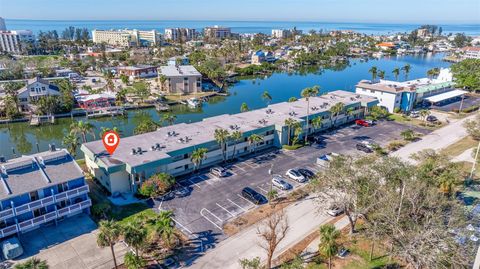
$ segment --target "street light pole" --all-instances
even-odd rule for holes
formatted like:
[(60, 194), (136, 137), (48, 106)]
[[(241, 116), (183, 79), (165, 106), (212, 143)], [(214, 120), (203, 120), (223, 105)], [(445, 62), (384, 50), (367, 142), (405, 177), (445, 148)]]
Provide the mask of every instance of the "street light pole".
[(476, 164), (477, 164), (480, 150), (480, 140), (479, 143), (477, 147), (472, 168), (470, 175), (470, 180), (474, 179), (473, 178), (474, 172), (475, 172)]

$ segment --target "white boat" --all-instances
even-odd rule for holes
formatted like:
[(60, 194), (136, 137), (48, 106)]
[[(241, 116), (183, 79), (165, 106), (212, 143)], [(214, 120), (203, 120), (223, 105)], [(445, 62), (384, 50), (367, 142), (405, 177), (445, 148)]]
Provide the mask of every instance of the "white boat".
[(193, 107), (197, 107), (201, 105), (201, 103), (199, 99), (195, 98), (191, 98), (187, 100), (187, 102), (188, 106)]
[(383, 52), (376, 52), (372, 54), (373, 57), (378, 58), (382, 58), (384, 56)]

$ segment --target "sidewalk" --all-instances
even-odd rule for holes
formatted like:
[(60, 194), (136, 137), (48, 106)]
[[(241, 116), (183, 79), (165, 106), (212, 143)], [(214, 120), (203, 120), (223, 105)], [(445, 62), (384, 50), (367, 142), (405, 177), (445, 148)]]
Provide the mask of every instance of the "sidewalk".
[(465, 121), (470, 119), (474, 119), (475, 115), (472, 115), (463, 119), (453, 122), (446, 126), (436, 130), (429, 134), (424, 136), (421, 140), (408, 144), (392, 154), (392, 156), (399, 157), (405, 161), (416, 162), (410, 158), (411, 155), (422, 150), (427, 149), (439, 150), (448, 146), (468, 135), (463, 125)]
[[(266, 256), (265, 251), (259, 245), (259, 237), (257, 233), (257, 229), (258, 225), (254, 225), (235, 235), (222, 242), (215, 248), (196, 260), (189, 268), (240, 268), (238, 260), (246, 258), (251, 259), (259, 256), (264, 262)], [(317, 229), (321, 224), (329, 221), (332, 217), (325, 215), (321, 215), (317, 213), (317, 209), (313, 199), (306, 199), (289, 206), (285, 210), (289, 223), (290, 228), (284, 240), (279, 245), (275, 253), (274, 257), (282, 253), (299, 240), (304, 238), (313, 231)]]

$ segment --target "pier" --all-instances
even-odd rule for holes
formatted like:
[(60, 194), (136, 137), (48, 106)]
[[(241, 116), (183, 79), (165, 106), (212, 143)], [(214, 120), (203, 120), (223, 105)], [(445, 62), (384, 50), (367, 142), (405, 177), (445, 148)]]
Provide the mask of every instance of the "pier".
[(51, 115), (43, 115), (45, 116), (39, 115), (32, 115), (30, 121), (30, 126), (38, 126), (42, 124), (48, 123), (49, 124), (54, 124), (55, 122), (55, 116)]
[(122, 107), (105, 107), (107, 108), (94, 109), (90, 110), (86, 110), (86, 117), (89, 118), (96, 118), (100, 117), (111, 116), (111, 117), (116, 116), (125, 115), (125, 109)]

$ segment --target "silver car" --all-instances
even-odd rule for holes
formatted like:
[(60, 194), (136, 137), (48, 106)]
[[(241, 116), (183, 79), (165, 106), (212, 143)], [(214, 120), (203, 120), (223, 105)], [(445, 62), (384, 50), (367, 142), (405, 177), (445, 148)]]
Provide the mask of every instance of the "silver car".
[(285, 181), (281, 176), (277, 175), (276, 175), (272, 178), (272, 182), (273, 186), (274, 186), (282, 190), (287, 190), (292, 188), (292, 185)]
[(219, 177), (223, 177), (227, 176), (227, 174), (224, 168), (217, 166), (210, 168), (210, 173), (215, 176)]

